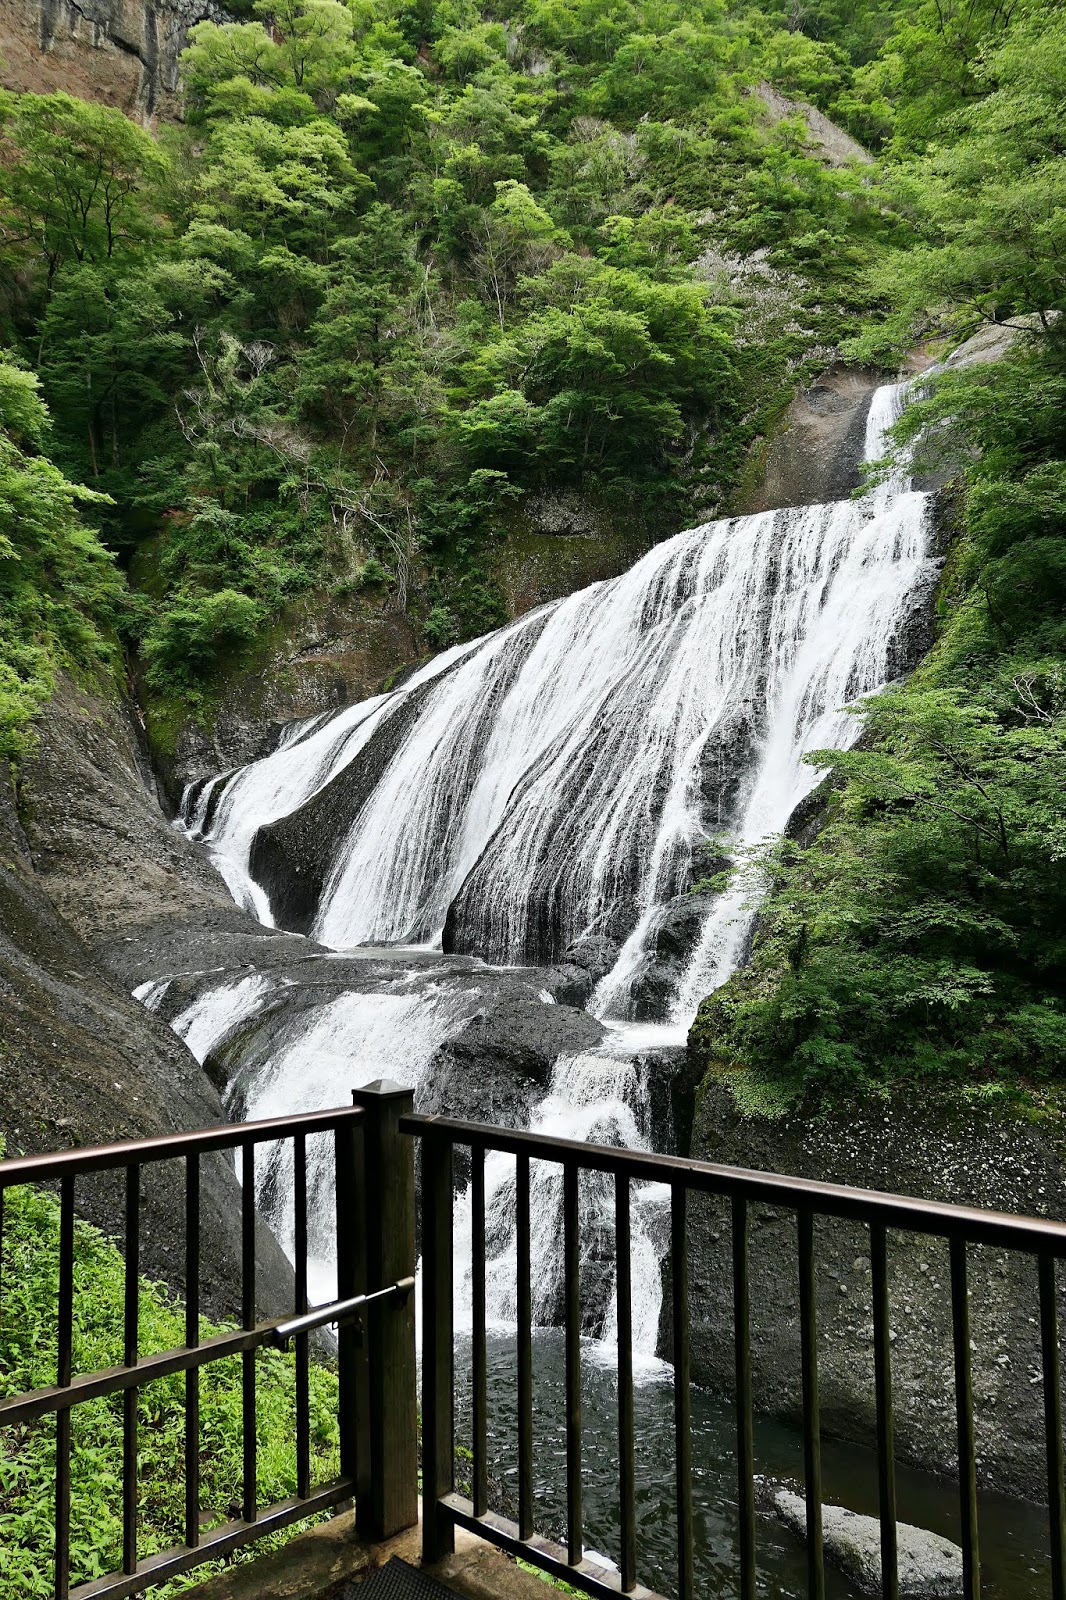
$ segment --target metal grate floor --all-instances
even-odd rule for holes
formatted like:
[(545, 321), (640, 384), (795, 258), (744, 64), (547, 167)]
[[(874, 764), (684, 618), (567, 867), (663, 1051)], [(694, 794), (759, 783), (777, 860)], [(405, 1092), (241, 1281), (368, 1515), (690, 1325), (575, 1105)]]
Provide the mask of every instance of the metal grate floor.
[(394, 1556), (362, 1583), (346, 1585), (337, 1600), (459, 1600), (454, 1592), (401, 1559)]

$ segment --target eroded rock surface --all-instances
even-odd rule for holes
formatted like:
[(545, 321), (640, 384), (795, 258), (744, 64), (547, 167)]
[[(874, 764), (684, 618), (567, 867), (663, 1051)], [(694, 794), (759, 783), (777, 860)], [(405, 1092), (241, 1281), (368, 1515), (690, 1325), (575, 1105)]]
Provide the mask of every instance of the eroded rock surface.
[(838, 365), (832, 365), (814, 385), (796, 395), (767, 446), (763, 468), (755, 484), (734, 509), (743, 514), (825, 503), (848, 498), (859, 485), (867, 416), (873, 392), (883, 379), (868, 369)]
[(118, 107), (131, 116), (145, 121), (180, 114), (179, 59), (191, 27), (203, 20), (228, 20), (214, 0), (0, 0), (0, 37), (3, 41), (0, 76), (3, 87), (23, 92), (50, 93), (59, 90)]
[[(135, 759), (125, 825), (114, 813), (114, 851), (107, 871), (86, 834), (74, 840), (107, 789), (104, 775), (111, 762), (114, 781), (131, 751), (121, 739), (110, 745), (108, 706), (66, 685), (61, 691), (51, 732), (70, 714), (70, 745), (48, 755), (49, 711), (42, 722), (42, 749), (25, 770), (24, 808), (30, 824), (24, 829), (6, 776), (0, 783), (0, 1127), (8, 1153), (39, 1153), (73, 1146), (160, 1135), (223, 1122), (221, 1100), (181, 1041), (132, 999), (92, 946), (94, 933), (109, 925), (119, 895), (128, 909), (137, 896), (154, 894), (170, 872), (176, 892), (182, 869), (168, 857), (164, 838), (155, 862), (132, 847), (142, 818)], [(206, 1308), (222, 1316), (239, 1312), (239, 1190), (230, 1164), (219, 1156), (204, 1159), (202, 1177), (203, 1291)], [(141, 1224), (142, 1258), (145, 1269), (178, 1286), (184, 1281), (184, 1180), (176, 1163), (145, 1167)], [(259, 1237), (259, 1307), (263, 1315), (291, 1305), (290, 1269), (265, 1227)], [(121, 1229), (123, 1180), (106, 1176), (77, 1183), (76, 1200), (81, 1213), (113, 1233)], [(105, 809), (94, 819), (103, 842), (109, 835)], [(170, 833), (159, 817), (160, 835)]]

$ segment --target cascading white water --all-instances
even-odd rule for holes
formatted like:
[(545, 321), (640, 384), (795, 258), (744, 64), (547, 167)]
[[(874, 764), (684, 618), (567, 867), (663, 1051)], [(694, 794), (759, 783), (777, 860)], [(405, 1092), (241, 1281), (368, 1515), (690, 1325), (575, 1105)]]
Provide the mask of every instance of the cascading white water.
[[(494, 962), (552, 961), (583, 935), (605, 935), (621, 948), (589, 1007), (606, 1021), (628, 1019), (668, 908), (685, 904), (704, 847), (744, 849), (779, 831), (820, 776), (803, 758), (814, 749), (852, 744), (862, 722), (845, 710), (894, 676), (900, 634), (934, 568), (928, 553), (928, 499), (898, 474), (861, 499), (717, 521), (661, 543), (620, 578), (593, 586), (432, 661), (398, 690), (289, 730), (273, 756), (187, 792), (183, 826), (207, 843), (235, 898), (273, 926), (269, 899), (249, 867), (257, 832), (334, 791), (352, 772), (369, 773), (341, 828), (316, 832), (331, 853), (311, 930), (326, 945), (444, 943)], [(562, 1059), (532, 1125), (546, 1132), (641, 1147), (649, 1131), (639, 1073), (622, 1029), (602, 1053)], [(334, 1103), (356, 1081), (344, 1003), (338, 1000), (273, 1055), (246, 1096), (248, 1116)], [(660, 1018), (668, 1038), (681, 1038), (700, 998), (727, 978), (739, 958), (752, 914), (739, 887), (710, 905)], [(490, 1315), (506, 1323), (514, 1315), (514, 1168), (500, 1157), (487, 1170)], [(659, 1305), (659, 1200), (652, 1186), (634, 1195), (634, 1290), (639, 1349), (654, 1353)], [(534, 1255), (540, 1314), (547, 1318), (558, 1292), (558, 1176), (545, 1169), (536, 1176)], [(353, 997), (353, 1024), (372, 1045), (373, 1077), (395, 1052), (391, 1027), (407, 1053), (413, 1016), (395, 1000), (369, 1020), (363, 995)], [(906, 387), (878, 389), (868, 417), (865, 459), (879, 459)], [(244, 978), (196, 1016), (177, 1018), (192, 1043), (244, 1008)], [(588, 1272), (596, 1274), (609, 1197), (591, 1187), (582, 1198)], [(444, 1038), (420, 1011), (430, 1041)]]
[[(688, 891), (698, 848), (726, 829), (744, 846), (780, 829), (819, 776), (802, 758), (811, 748), (853, 742), (860, 723), (841, 709), (882, 686), (892, 672), (892, 653), (927, 561), (927, 498), (896, 478), (862, 499), (720, 521), (667, 540), (615, 581), (598, 584), (426, 665), (405, 687), (310, 726), (271, 756), (224, 779), (214, 800), (201, 789), (188, 798), (186, 826), (204, 837), (237, 895), (270, 920), (263, 892), (249, 877), (249, 851), (258, 828), (289, 815), (365, 755), (413, 694), (421, 696), (402, 736), (336, 847), (311, 931), (335, 949), (362, 943), (439, 943), (448, 917), (451, 945), (497, 962), (553, 959), (582, 934), (606, 932), (623, 941), (619, 960), (598, 989), (593, 1009), (604, 1017), (629, 1015), (633, 987), (664, 904)], [(729, 896), (710, 914), (673, 1004), (677, 1021), (727, 971), (744, 937)], [(903, 385), (878, 390), (867, 425), (866, 457), (875, 459), (900, 405)]]
[[(558, 1059), (549, 1092), (536, 1111), (530, 1131), (560, 1138), (647, 1150), (649, 1121), (648, 1066), (604, 1051)], [(579, 1196), (580, 1260), (586, 1307), (596, 1328), (597, 1342), (612, 1354), (617, 1340), (614, 1283), (615, 1190), (610, 1174), (583, 1173)], [(631, 1214), (633, 1351), (653, 1371), (661, 1305), (661, 1263), (669, 1191), (661, 1184), (634, 1185)], [(490, 1326), (512, 1328), (517, 1318), (517, 1283), (515, 1165), (512, 1157), (490, 1153), (486, 1161), (486, 1313)], [(533, 1160), (530, 1169), (531, 1263), (532, 1316), (535, 1326), (559, 1322), (563, 1282), (560, 1242), (563, 1232), (563, 1175), (559, 1163)], [(456, 1209), (455, 1244), (456, 1317), (459, 1328), (468, 1328), (472, 1316), (470, 1191)]]
[(259, 974), (250, 974), (203, 991), (171, 1021), (170, 1025), (202, 1065), (212, 1051), (243, 1022), (256, 1014), (262, 1000), (272, 987), (270, 980)]
[[(416, 1089), (432, 1055), (464, 1009), (462, 993), (430, 984), (416, 994), (345, 993), (290, 1020), (270, 1042), (268, 1057), (245, 1071), (234, 1087), (243, 1097), (244, 1120), (293, 1115), (349, 1102), (351, 1090), (383, 1078)], [(280, 1243), (291, 1255), (293, 1244), (293, 1143), (287, 1140), (261, 1147), (256, 1186)], [(335, 1221), (331, 1207), (313, 1203), (309, 1213), (308, 1285), (312, 1302), (324, 1302), (335, 1296)], [(332, 1196), (334, 1154), (332, 1136), (312, 1136), (307, 1143), (308, 1183), (311, 1195)]]
[(212, 859), (236, 902), (267, 926), (274, 926), (268, 897), (249, 872), (249, 856), (256, 833), (264, 825), (290, 813), (357, 757), (374, 733), (422, 681), (443, 673), (474, 646), (467, 644), (443, 653), (410, 679), (403, 692), (380, 695), (354, 705), (333, 716), (321, 715), (291, 724), (284, 731), (274, 752), (256, 763), (185, 789), (179, 824), (190, 837), (210, 842)]
[[(846, 708), (884, 686), (895, 641), (921, 579), (928, 571), (928, 494), (911, 490), (904, 474), (897, 470), (861, 501), (809, 507), (789, 513), (773, 561), (776, 581), (764, 600), (766, 615), (765, 703), (760, 738), (733, 833), (734, 844), (742, 852), (782, 832), (796, 808), (823, 776), (804, 759), (811, 750), (849, 747), (861, 732), (861, 721)], [(717, 899), (673, 999), (669, 1021), (686, 1030), (701, 998), (725, 982), (737, 965), (753, 917), (750, 885), (740, 883)], [(610, 974), (599, 985), (590, 1009), (605, 1016), (621, 1008), (659, 910), (653, 892), (645, 895), (645, 911)], [(874, 462), (883, 454), (887, 430), (898, 417), (909, 385), (901, 384), (877, 389), (867, 418), (865, 461)]]

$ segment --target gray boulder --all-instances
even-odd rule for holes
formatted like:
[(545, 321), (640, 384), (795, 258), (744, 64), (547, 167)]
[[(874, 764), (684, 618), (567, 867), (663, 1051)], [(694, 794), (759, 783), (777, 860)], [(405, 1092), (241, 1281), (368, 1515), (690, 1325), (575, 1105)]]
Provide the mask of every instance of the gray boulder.
[(594, 985), (613, 968), (620, 951), (620, 943), (601, 934), (586, 934), (568, 946), (563, 955), (563, 963), (585, 970)]
[[(899, 1595), (917, 1600), (952, 1600), (963, 1593), (963, 1551), (950, 1541), (925, 1529), (897, 1522)], [(860, 1515), (840, 1506), (822, 1505), (823, 1542), (826, 1554), (864, 1594), (883, 1594), (879, 1519)], [(806, 1537), (806, 1509), (804, 1500), (791, 1490), (779, 1489), (773, 1496), (773, 1505), (782, 1521), (799, 1536)]]
[(467, 1022), (461, 1032), (441, 1045), (430, 1063), (420, 1096), (420, 1111), (520, 1128), (528, 1125), (532, 1107), (541, 1100), (549, 1087), (556, 1060), (562, 1055), (576, 1055), (595, 1050), (607, 1037), (603, 1026), (585, 1012), (565, 1005), (547, 1004), (533, 997), (506, 995)]

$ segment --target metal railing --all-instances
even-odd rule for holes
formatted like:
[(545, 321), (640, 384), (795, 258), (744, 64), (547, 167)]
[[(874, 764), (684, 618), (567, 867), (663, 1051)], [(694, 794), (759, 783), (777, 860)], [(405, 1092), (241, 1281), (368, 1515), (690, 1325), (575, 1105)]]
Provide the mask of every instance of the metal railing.
[[(383, 1536), (417, 1520), (417, 1467), (414, 1332), (414, 1181), (411, 1143), (396, 1134), (397, 1117), (411, 1106), (410, 1094), (383, 1085), (356, 1092), (356, 1106), (0, 1162), (0, 1269), (5, 1192), (20, 1184), (58, 1183), (60, 1212), (55, 1385), (0, 1400), (0, 1430), (55, 1415), (54, 1589), (57, 1600), (119, 1600), (305, 1518), (355, 1499), (363, 1528)], [(123, 1361), (116, 1368), (74, 1373), (76, 1183), (102, 1171), (125, 1176)], [(122, 1397), (122, 1569), (91, 1581), (71, 1585), (71, 1420), (74, 1407), (119, 1392)], [(185, 1222), (184, 1258), (185, 1344), (142, 1356), (139, 1349), (140, 1225), (141, 1176), (144, 1165), (175, 1159), (184, 1162)], [(184, 1541), (171, 1549), (141, 1557), (138, 1548), (138, 1402), (140, 1389), (158, 1378), (184, 1371)], [(208, 1153), (235, 1150), (241, 1184), (241, 1327), (201, 1339), (201, 1158)], [(201, 1529), (199, 1378), (205, 1365), (240, 1355), (243, 1465), (241, 1516), (213, 1528)], [(294, 1225), (293, 1314), (256, 1320), (256, 1151), (275, 1140), (292, 1142)], [(257, 1502), (256, 1351), (294, 1342), (296, 1494), (265, 1507)], [(308, 1139), (332, 1133), (335, 1173), (338, 1299), (322, 1307), (308, 1306)], [(310, 1334), (328, 1324), (337, 1324), (339, 1474), (329, 1482), (312, 1484), (309, 1397)], [(380, 1397), (389, 1404), (387, 1441)], [(395, 1216), (410, 1216), (410, 1227), (395, 1227)]]
[[(986, 1245), (1036, 1258), (1053, 1600), (1066, 1600), (1066, 1524), (1055, 1263), (1066, 1256), (1065, 1224), (413, 1114), (411, 1092), (380, 1083), (356, 1092), (354, 1107), (0, 1163), (0, 1225), (5, 1192), (17, 1184), (58, 1182), (60, 1206), (56, 1384), (0, 1400), (0, 1428), (56, 1416), (54, 1547), (57, 1600), (118, 1600), (301, 1519), (354, 1499), (360, 1533), (385, 1538), (418, 1522), (417, 1369), (414, 1332), (415, 1142), (421, 1145), (423, 1548), (427, 1562), (444, 1558), (462, 1527), (600, 1600), (624, 1594), (659, 1600), (638, 1581), (631, 1235), (633, 1185), (665, 1184), (670, 1196), (670, 1311), (674, 1389), (677, 1600), (695, 1596), (689, 1283), (690, 1197), (718, 1197), (730, 1210), (740, 1600), (755, 1600), (757, 1551), (749, 1240), (754, 1207), (783, 1208), (797, 1217), (795, 1289), (799, 1315), (808, 1596), (825, 1597), (815, 1218), (839, 1218), (868, 1228), (883, 1596), (898, 1600), (897, 1519), (888, 1231), (947, 1240), (964, 1595), (979, 1600), (980, 1579), (968, 1251)], [(618, 1359), (619, 1567), (613, 1571), (584, 1551), (580, 1182), (588, 1171), (613, 1179)], [(551, 1162), (561, 1168), (566, 1498), (566, 1543), (558, 1544), (536, 1532), (530, 1163)], [(487, 1396), (486, 1153), (514, 1156), (517, 1266), (517, 1521), (491, 1508)], [(123, 1362), (105, 1371), (74, 1373), (76, 1181), (107, 1170), (126, 1175)], [(83, 1402), (122, 1393), (122, 1570), (74, 1586), (70, 1581), (71, 1413)], [(138, 1351), (139, 1207), (142, 1167), (176, 1157), (185, 1163), (185, 1345), (145, 1356)], [(143, 1557), (138, 1550), (138, 1393), (145, 1383), (184, 1371), (184, 1543)], [(241, 1327), (200, 1339), (200, 1158), (235, 1149), (241, 1178)], [(199, 1374), (206, 1364), (237, 1355), (242, 1359), (243, 1499), (240, 1517), (205, 1531), (200, 1526)], [(292, 1315), (256, 1321), (256, 1150), (267, 1141), (293, 1142), (294, 1276)], [(256, 1350), (295, 1342), (296, 1493), (274, 1506), (257, 1504)], [(472, 1333), (471, 1494), (456, 1493), (454, 1218), (456, 1146), (470, 1154)], [(338, 1299), (318, 1308), (308, 1306), (308, 1137), (333, 1134)], [(340, 1473), (328, 1483), (312, 1485), (308, 1379), (312, 1331), (336, 1323)]]
[[(756, 1515), (749, 1253), (751, 1207), (760, 1204), (793, 1210), (797, 1218), (796, 1292), (799, 1304), (808, 1596), (825, 1599), (814, 1218), (840, 1218), (868, 1226), (871, 1272), (877, 1468), (884, 1600), (898, 1600), (897, 1515), (887, 1232), (891, 1229), (945, 1239), (949, 1249), (951, 1321), (964, 1596), (979, 1600), (980, 1566), (967, 1247), (992, 1246), (1033, 1255), (1037, 1261), (1053, 1600), (1066, 1600), (1066, 1530), (1055, 1262), (1066, 1256), (1066, 1225), (785, 1176), (581, 1143), (438, 1117), (406, 1116), (399, 1127), (422, 1141), (423, 1536), (427, 1560), (438, 1560), (454, 1548), (455, 1528), (467, 1529), (600, 1600), (615, 1600), (620, 1593), (658, 1600), (638, 1582), (630, 1245), (631, 1192), (634, 1182), (665, 1183), (670, 1191), (670, 1267), (674, 1380), (678, 1600), (694, 1600), (695, 1588), (687, 1200), (694, 1194), (722, 1197), (730, 1204), (739, 1540), (739, 1595), (745, 1600), (756, 1596)], [(616, 1572), (583, 1553), (581, 1302), (579, 1275), (579, 1177), (589, 1171), (613, 1175), (615, 1204), (620, 1564)], [(566, 1546), (535, 1533), (530, 1228), (530, 1161), (557, 1163), (562, 1168), (565, 1379)], [(517, 1247), (517, 1522), (488, 1508), (485, 1152), (514, 1155)], [(453, 1267), (453, 1151), (469, 1149), (471, 1162), (472, 1478), (470, 1498), (456, 1493)]]

